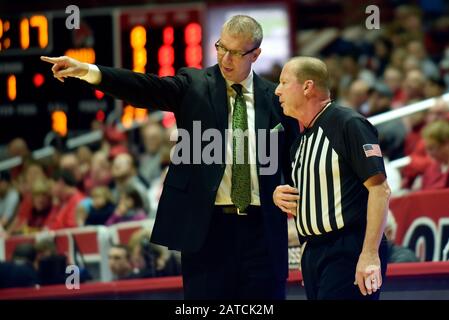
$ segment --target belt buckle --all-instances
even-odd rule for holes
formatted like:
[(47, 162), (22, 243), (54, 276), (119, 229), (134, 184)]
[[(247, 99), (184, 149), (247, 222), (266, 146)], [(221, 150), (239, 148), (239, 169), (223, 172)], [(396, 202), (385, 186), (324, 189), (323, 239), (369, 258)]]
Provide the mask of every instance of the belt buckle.
[(249, 215), (247, 213), (243, 212), (242, 213), (238, 207), (236, 207), (237, 211), (237, 215), (244, 216)]

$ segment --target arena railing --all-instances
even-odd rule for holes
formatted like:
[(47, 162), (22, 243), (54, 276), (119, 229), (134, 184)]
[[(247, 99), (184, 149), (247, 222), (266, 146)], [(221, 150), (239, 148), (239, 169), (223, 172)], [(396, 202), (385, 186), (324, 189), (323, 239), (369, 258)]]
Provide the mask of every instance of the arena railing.
[(109, 226), (86, 226), (75, 228), (70, 228), (53, 231), (44, 231), (33, 234), (12, 236), (7, 239), (0, 237), (0, 261), (7, 261), (11, 260), (14, 250), (18, 244), (29, 243), (35, 244), (41, 240), (45, 239), (53, 242), (56, 247), (57, 253), (64, 254), (67, 258), (68, 264), (82, 265), (91, 272), (94, 279), (104, 282), (109, 282), (112, 278), (108, 262), (108, 252), (111, 244), (122, 244), (127, 245), (134, 232), (144, 229), (151, 232), (154, 224), (154, 219), (144, 219), (146, 220), (123, 222)]

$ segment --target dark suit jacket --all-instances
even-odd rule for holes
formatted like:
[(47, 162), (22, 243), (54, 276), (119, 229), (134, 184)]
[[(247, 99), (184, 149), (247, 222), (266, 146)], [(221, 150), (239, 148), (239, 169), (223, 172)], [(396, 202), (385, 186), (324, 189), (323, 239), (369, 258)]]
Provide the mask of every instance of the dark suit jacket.
[[(154, 75), (136, 73), (126, 70), (99, 66), (102, 76), (102, 81), (97, 87), (101, 90), (117, 98), (122, 99), (136, 106), (174, 112), (178, 129), (184, 129), (193, 137), (194, 121), (201, 121), (201, 132), (207, 129), (218, 129), (225, 138), (225, 130), (228, 126), (228, 113), (226, 83), (217, 65), (202, 70), (187, 68), (181, 69), (176, 76), (160, 78)], [(160, 201), (152, 237), (153, 242), (184, 252), (196, 252), (202, 247), (208, 233), (217, 191), (225, 170), (224, 164), (206, 164), (202, 162), (198, 164), (170, 164)], [(291, 165), (289, 159), (289, 150), (292, 142), (299, 133), (298, 121), (283, 115), (278, 98), (274, 94), (275, 84), (265, 80), (254, 74), (255, 129), (266, 129), (266, 134), (258, 137), (256, 132), (257, 140), (266, 139), (268, 152), (263, 154), (278, 154), (277, 171), (272, 175), (259, 175), (259, 182), (261, 206), (269, 249), (272, 256), (276, 273), (280, 277), (286, 277), (288, 272), (287, 235), (286, 215), (275, 206), (272, 199), (272, 194), (277, 185), (290, 181)], [(285, 130), (278, 133), (277, 148), (269, 149), (270, 130), (281, 122)], [(193, 144), (204, 146), (211, 142), (200, 142), (195, 138), (188, 141), (191, 147), (189, 157), (193, 158)], [(224, 138), (222, 144), (222, 163), (225, 156)], [(257, 159), (258, 174), (263, 164)], [(282, 179), (282, 170), (286, 179)]]

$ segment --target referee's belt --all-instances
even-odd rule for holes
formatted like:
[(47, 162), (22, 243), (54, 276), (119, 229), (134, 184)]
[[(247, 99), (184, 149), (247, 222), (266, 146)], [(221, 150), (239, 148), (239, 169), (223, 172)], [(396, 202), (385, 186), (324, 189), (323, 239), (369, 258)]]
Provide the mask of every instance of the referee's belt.
[(248, 206), (244, 211), (242, 211), (237, 207), (234, 205), (216, 205), (215, 207), (223, 213), (233, 215), (243, 216), (247, 216), (248, 214), (259, 213), (260, 211), (260, 206), (256, 206), (252, 205)]

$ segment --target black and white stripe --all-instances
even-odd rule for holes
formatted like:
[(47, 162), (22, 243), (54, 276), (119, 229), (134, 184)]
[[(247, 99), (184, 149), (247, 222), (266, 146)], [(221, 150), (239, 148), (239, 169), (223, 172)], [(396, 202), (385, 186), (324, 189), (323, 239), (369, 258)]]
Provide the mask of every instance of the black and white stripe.
[(292, 176), (294, 182), (299, 191), (300, 198), (297, 213), (296, 222), (299, 234), (304, 237), (328, 233), (343, 228), (345, 224), (343, 217), (342, 206), (341, 178), (338, 154), (332, 147), (322, 128), (319, 127), (310, 134), (304, 134), (299, 148), (296, 153), (293, 167)]

